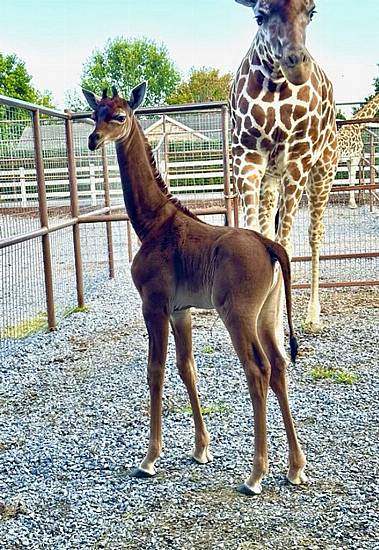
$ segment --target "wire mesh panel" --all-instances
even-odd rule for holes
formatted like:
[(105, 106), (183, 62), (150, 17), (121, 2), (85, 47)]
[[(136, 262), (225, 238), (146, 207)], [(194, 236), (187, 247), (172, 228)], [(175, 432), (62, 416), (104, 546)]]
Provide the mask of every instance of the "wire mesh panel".
[[(349, 209), (347, 195), (343, 192), (332, 192), (330, 201), (324, 215), (325, 233), (324, 241), (321, 247), (321, 258), (326, 256), (329, 258), (322, 259), (320, 266), (320, 282), (350, 283), (360, 281), (373, 281), (378, 278), (379, 268), (379, 257), (374, 255), (379, 253), (378, 241), (379, 235), (379, 214), (371, 212), (367, 203), (369, 191), (364, 191), (365, 198), (361, 198), (366, 202), (355, 209)], [(311, 251), (308, 238), (309, 212), (307, 202), (305, 199), (296, 214), (293, 231), (294, 255), (296, 260), (293, 264), (293, 283), (298, 284), (309, 283), (311, 274)], [(365, 256), (372, 253), (374, 257)]]
[(210, 206), (223, 206), (223, 160), (222, 137), (221, 110), (198, 112), (194, 111), (164, 114), (149, 120), (143, 119), (143, 126), (145, 134), (152, 145), (156, 154), (159, 168), (172, 193), (178, 197), (190, 208), (206, 208)]
[[(114, 144), (110, 144), (103, 150), (92, 152), (88, 150), (88, 138), (94, 123), (80, 115), (73, 120), (72, 138), (67, 115), (43, 108), (38, 116), (35, 106), (2, 98), (0, 102), (0, 225), (1, 271), (0, 351), (4, 352), (29, 334), (47, 326), (47, 288), (45, 281), (51, 256), (51, 293), (58, 322), (73, 309), (80, 292), (78, 265), (83, 264), (85, 301), (116, 270), (116, 276), (122, 275), (131, 254), (138, 249), (139, 244), (127, 221), (108, 222), (107, 218), (117, 220), (124, 211), (121, 182)], [(208, 214), (202, 217), (209, 223), (223, 226), (227, 176), (230, 159), (226, 160), (225, 106), (195, 106), (191, 109), (140, 110), (139, 119), (146, 136), (152, 147), (158, 167), (173, 194), (192, 209), (208, 210)], [(378, 283), (379, 192), (379, 125), (371, 124), (362, 128), (363, 152), (359, 168), (351, 170), (345, 158), (341, 161), (325, 215), (325, 241), (321, 250), (320, 283), (332, 285)], [(294, 230), (294, 283), (302, 285), (309, 283), (311, 266), (308, 239), (309, 212), (305, 196), (296, 215)], [(352, 189), (356, 202), (356, 208), (348, 207)], [(43, 215), (42, 195), (46, 192), (46, 211)], [(102, 215), (95, 224), (93, 214)]]
[(86, 223), (81, 225), (80, 231), (82, 252), (82, 257), (84, 276), (85, 292), (87, 296), (93, 291), (97, 284), (109, 278), (109, 270), (107, 242), (106, 227), (104, 223)]
[(35, 179), (32, 175), (35, 171), (33, 139), (31, 135), (30, 148), (24, 148), (20, 145), (24, 134), (32, 131), (32, 122), (30, 113), (26, 110), (8, 106), (0, 105), (0, 210), (1, 214), (0, 231), (0, 239), (28, 233), (40, 227), (39, 217), (36, 213), (35, 208), (38, 202), (34, 195), (36, 191)]
[(44, 270), (41, 245), (38, 239), (34, 239), (1, 250), (0, 285), (0, 358), (25, 338), (47, 327), (46, 303), (44, 281)]
[[(360, 128), (363, 145), (362, 155), (358, 160), (358, 164), (349, 165), (350, 157), (343, 155), (340, 160), (335, 181), (330, 194), (329, 201), (324, 217), (325, 229), (325, 238), (321, 249), (320, 282), (328, 285), (365, 284), (378, 280), (379, 266), (379, 198), (378, 194), (379, 178), (379, 125), (370, 125)], [(311, 253), (308, 241), (308, 229), (309, 219), (307, 201), (304, 197), (296, 217), (293, 233), (294, 237), (294, 255), (297, 260), (294, 265), (294, 282), (298, 284), (310, 283), (311, 263), (304, 260), (300, 257), (309, 257)], [(353, 193), (354, 201), (350, 200)]]

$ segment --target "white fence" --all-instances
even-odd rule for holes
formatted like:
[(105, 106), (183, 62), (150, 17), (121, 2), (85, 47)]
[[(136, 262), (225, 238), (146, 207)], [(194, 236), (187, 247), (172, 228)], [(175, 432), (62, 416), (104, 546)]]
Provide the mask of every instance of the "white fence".
[[(197, 193), (195, 194), (223, 193), (223, 170), (222, 159), (217, 160), (202, 160), (196, 161), (160, 163), (160, 168), (173, 193), (180, 195)], [(17, 169), (0, 171), (0, 207), (25, 207), (38, 205), (38, 193), (35, 169), (27, 169), (21, 166)], [(77, 167), (78, 193), (80, 202), (94, 207), (103, 204), (103, 168), (94, 164)], [(70, 199), (68, 173), (68, 168), (48, 168), (44, 171), (49, 205), (60, 206), (69, 206)], [(108, 167), (110, 191), (111, 199), (122, 199), (122, 192), (118, 166), (113, 164)], [(346, 164), (341, 162), (337, 174), (336, 185), (352, 185), (359, 184), (358, 171), (350, 178)], [(370, 169), (366, 167), (364, 173), (364, 183), (370, 183)], [(214, 179), (219, 179), (220, 183), (212, 183)], [(378, 174), (376, 171), (376, 182), (379, 182)], [(164, 174), (167, 169), (168, 174)]]

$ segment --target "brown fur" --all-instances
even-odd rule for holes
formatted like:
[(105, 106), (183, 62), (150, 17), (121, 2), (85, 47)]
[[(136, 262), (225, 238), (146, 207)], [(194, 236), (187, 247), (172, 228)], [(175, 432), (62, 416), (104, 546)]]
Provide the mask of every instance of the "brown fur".
[(267, 389), (270, 383), (279, 400), (288, 436), (289, 446), (290, 479), (295, 479), (304, 468), (305, 458), (297, 441), (289, 409), (285, 376), (286, 358), (280, 353), (273, 326), (272, 317), (276, 296), (271, 291), (276, 260), (280, 264), (284, 281), (293, 359), (296, 353), (291, 315), (290, 266), (288, 257), (283, 247), (255, 232), (236, 228), (211, 226), (201, 221), (170, 194), (158, 171), (150, 148), (137, 121), (129, 110), (123, 127), (119, 126), (119, 138), (115, 137), (115, 130), (112, 121), (113, 101), (103, 100), (99, 103), (99, 110), (105, 105), (109, 111), (96, 118), (96, 127), (89, 139), (92, 149), (112, 136), (116, 146), (126, 208), (134, 228), (141, 241), (141, 246), (132, 264), (132, 277), (141, 297), (144, 317), (149, 336), (148, 378), (150, 393), (150, 440), (148, 452), (140, 467), (134, 473), (137, 477), (153, 475), (155, 462), (159, 457), (162, 448), (161, 421), (163, 381), (170, 323), (174, 334), (179, 372), (187, 388), (195, 422), (195, 459), (203, 463), (210, 460), (209, 437), (203, 420), (195, 383), (196, 379), (191, 340), (191, 324), (190, 307), (215, 308), (230, 333), (234, 346), (245, 371), (254, 409), (255, 427), (255, 455), (253, 469), (242, 491), (252, 493), (260, 491), (260, 481), (267, 469), (266, 408)]

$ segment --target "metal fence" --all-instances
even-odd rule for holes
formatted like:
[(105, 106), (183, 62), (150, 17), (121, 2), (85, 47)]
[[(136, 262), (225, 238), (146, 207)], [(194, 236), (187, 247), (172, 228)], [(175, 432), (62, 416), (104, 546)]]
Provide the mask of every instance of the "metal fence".
[[(121, 184), (113, 144), (95, 153), (88, 151), (87, 140), (92, 124), (87, 114), (76, 114), (52, 110), (0, 96), (0, 248), (1, 260), (0, 283), (0, 353), (4, 353), (21, 339), (45, 327), (55, 328), (58, 322), (77, 308), (83, 308), (89, 295), (110, 277), (122, 276), (138, 245), (123, 207)], [(230, 224), (238, 224), (239, 209), (230, 169), (229, 140), (229, 122), (226, 104), (220, 104), (141, 109), (139, 116), (141, 124), (154, 150), (160, 169), (173, 193), (198, 214), (212, 223), (224, 224), (225, 215)], [(341, 163), (326, 216), (326, 238), (321, 272), (322, 286), (378, 284), (378, 203), (379, 125), (364, 128), (365, 154), (361, 169), (348, 171), (345, 163)], [(308, 208), (304, 197), (298, 213), (294, 230), (294, 286), (304, 287), (308, 285), (310, 273), (310, 254), (307, 235)], [(348, 192), (353, 186), (357, 194), (358, 209), (348, 209)]]

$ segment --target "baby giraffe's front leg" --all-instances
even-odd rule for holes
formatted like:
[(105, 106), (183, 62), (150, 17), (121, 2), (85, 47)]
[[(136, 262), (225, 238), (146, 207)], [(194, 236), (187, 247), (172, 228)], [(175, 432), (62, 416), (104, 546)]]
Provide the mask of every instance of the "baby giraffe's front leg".
[(148, 331), (149, 339), (148, 374), (148, 382), (150, 394), (150, 435), (148, 451), (145, 457), (138, 468), (136, 468), (130, 473), (134, 477), (151, 477), (156, 474), (155, 463), (160, 456), (162, 448), (162, 398), (165, 366), (167, 351), (169, 323), (169, 318), (163, 308), (157, 311), (156, 307), (144, 306), (143, 310), (146, 327)]
[(194, 460), (200, 464), (205, 464), (209, 462), (213, 459), (209, 449), (209, 444), (210, 438), (203, 419), (201, 410), (200, 401), (196, 386), (197, 378), (195, 365), (192, 348), (192, 328), (191, 311), (188, 309), (172, 313), (171, 324), (175, 338), (177, 367), (181, 378), (186, 387), (188, 393), (192, 411), (195, 429), (195, 445), (193, 453)]

